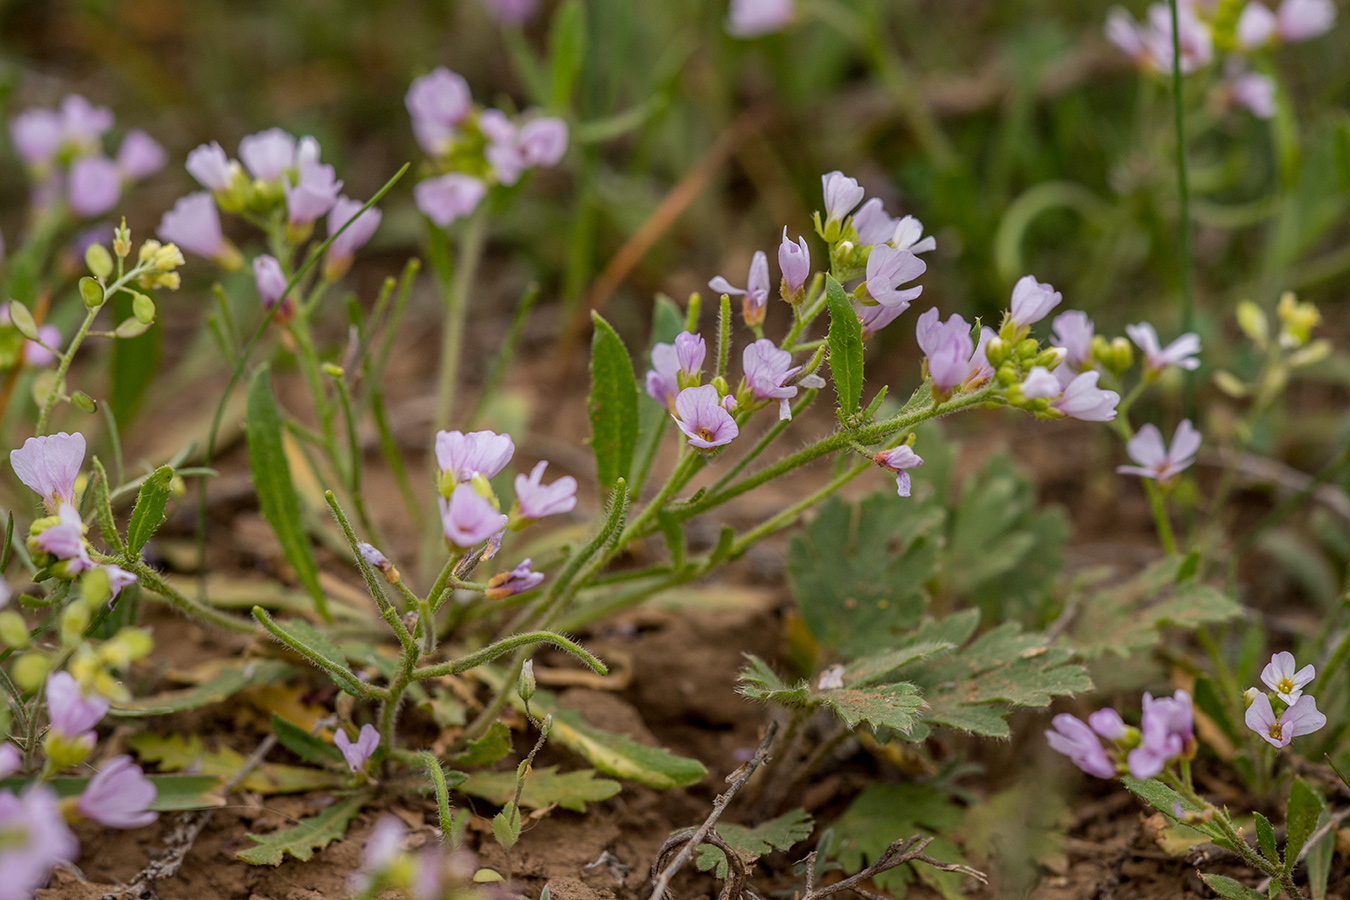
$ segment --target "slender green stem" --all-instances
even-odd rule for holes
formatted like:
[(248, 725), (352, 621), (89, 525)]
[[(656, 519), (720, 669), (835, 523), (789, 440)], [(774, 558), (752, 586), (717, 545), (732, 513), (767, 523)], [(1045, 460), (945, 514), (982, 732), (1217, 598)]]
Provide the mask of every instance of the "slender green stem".
[(61, 393), (69, 368), (80, 345), (87, 335), (94, 320), (103, 305), (88, 310), (82, 323), (60, 360), (56, 375), (42, 409), (35, 430), (37, 436), (45, 435), (50, 416)]
[(438, 376), (436, 402), (433, 424), (435, 429), (449, 429), (453, 414), (468, 298), (486, 242), (487, 220), (485, 212), (480, 211), (469, 219), (459, 246), (455, 270), (449, 283), (441, 285), (444, 319), (440, 352), (441, 365)]
[(498, 658), (516, 649), (543, 643), (551, 644), (579, 658), (591, 669), (602, 676), (609, 673), (605, 664), (578, 644), (558, 634), (548, 631), (535, 631), (510, 636), (466, 656), (440, 664), (421, 667), (412, 672), (412, 679), (418, 680), (462, 673)]
[(1160, 541), (1166, 554), (1173, 555), (1177, 553), (1177, 547), (1175, 537), (1168, 516), (1161, 488), (1154, 479), (1144, 479), (1144, 488), (1149, 500), (1151, 510), (1154, 518)]
[[(1193, 266), (1191, 242), (1191, 218), (1182, 74), (1181, 41), (1179, 23), (1179, 0), (1169, 0), (1172, 37), (1172, 71), (1171, 75), (1176, 144), (1176, 163), (1180, 209), (1179, 242), (1182, 270), (1182, 333), (1193, 331), (1194, 318), (1193, 297)], [(1185, 382), (1184, 408), (1187, 418), (1194, 418), (1195, 388), (1196, 381), (1194, 373), (1188, 373)]]
[(359, 542), (346, 515), (332, 491), (326, 491), (324, 497), (332, 513), (339, 524), (348, 542), (358, 567), (367, 585), (368, 590), (382, 615), (397, 637), (405, 653), (416, 653), (416, 643), (403, 622), (398, 612), (389, 601), (380, 584), (380, 577), (366, 561), (359, 548)]
[(184, 596), (137, 556), (126, 554), (116, 560), (95, 553), (96, 562), (116, 562), (136, 575), (141, 586), (162, 597), (179, 610), (208, 624), (233, 632), (250, 635), (259, 633), (257, 628), (252, 622), (224, 613), (200, 601)]
[(792, 414), (790, 419), (779, 420), (758, 442), (708, 489), (708, 493), (716, 493), (728, 484), (769, 446), (812, 401), (818, 394), (818, 390), (807, 390), (792, 408)]

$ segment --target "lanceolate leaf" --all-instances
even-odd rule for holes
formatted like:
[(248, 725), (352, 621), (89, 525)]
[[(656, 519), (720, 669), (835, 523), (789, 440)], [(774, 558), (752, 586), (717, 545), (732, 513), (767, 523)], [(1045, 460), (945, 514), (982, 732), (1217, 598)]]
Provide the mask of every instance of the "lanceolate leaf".
[[(227, 747), (208, 751), (199, 736), (172, 735), (165, 737), (144, 732), (128, 738), (128, 744), (142, 760), (157, 763), (160, 768), (171, 770), (191, 769), (198, 774), (228, 778), (236, 774), (245, 762), (244, 755)], [(264, 763), (251, 772), (240, 785), (245, 789), (265, 794), (295, 793), (335, 787), (343, 781), (342, 774), (312, 768), (272, 763)]]
[[(154, 774), (146, 776), (156, 787), (156, 796), (149, 809), (162, 812), (215, 808), (225, 805), (225, 799), (215, 792), (222, 784), (222, 778), (209, 775)], [(91, 781), (92, 777), (68, 777), (58, 776), (47, 781), (60, 798), (79, 796)], [(25, 778), (0, 778), (0, 790), (8, 790), (16, 794), (20, 793), (28, 787), (30, 780)]]
[(1215, 874), (1201, 873), (1201, 877), (1209, 888), (1221, 897), (1231, 900), (1266, 900), (1265, 895), (1248, 887), (1229, 877)]
[(140, 488), (128, 528), (128, 548), (132, 554), (137, 554), (163, 522), (165, 518), (164, 513), (170, 493), (170, 484), (174, 475), (173, 467), (165, 465), (159, 468), (147, 478)]
[[(586, 803), (604, 800), (617, 794), (621, 788), (619, 783), (611, 780), (596, 778), (594, 770), (586, 770), (558, 773), (556, 765), (532, 770), (525, 781), (520, 803), (522, 807), (538, 809), (554, 804), (573, 811), (584, 812)], [(493, 803), (504, 806), (514, 798), (517, 783), (515, 770), (501, 772), (479, 772), (471, 774), (459, 788), (463, 792), (486, 799)]]
[(318, 815), (300, 820), (297, 825), (262, 836), (250, 833), (246, 835), (259, 846), (238, 852), (237, 858), (255, 865), (279, 865), (287, 854), (301, 861), (309, 860), (315, 851), (322, 849), (335, 840), (340, 840), (345, 834), (350, 822), (371, 798), (370, 792), (360, 792), (340, 801)]
[(268, 368), (262, 367), (251, 377), (247, 399), (247, 440), (250, 465), (262, 513), (275, 532), (284, 554), (294, 568), (299, 579), (314, 600), (315, 607), (326, 620), (330, 618), (307, 535), (302, 525), (298, 498), (293, 485), (282, 439), (283, 420), (273, 395)]
[(256, 684), (266, 684), (279, 681), (300, 670), (280, 660), (260, 659), (225, 663), (218, 675), (192, 687), (112, 704), (111, 715), (129, 717), (155, 716), (195, 709), (225, 700), (244, 688)]
[(629, 477), (638, 433), (638, 387), (629, 355), (617, 333), (601, 316), (593, 314), (594, 333), (592, 343), (591, 373), (592, 383), (588, 406), (592, 429), (591, 446), (596, 458), (598, 480), (603, 490), (610, 490), (618, 479)]
[(1302, 778), (1296, 777), (1292, 783), (1286, 814), (1286, 823), (1287, 835), (1284, 866), (1286, 871), (1291, 870), (1304, 845), (1315, 829), (1324, 805), (1322, 800)]
[(860, 404), (863, 376), (863, 343), (860, 321), (841, 284), (831, 276), (826, 276), (826, 292), (830, 323), (827, 337), (830, 369), (839, 399), (842, 417), (849, 417), (857, 412)]

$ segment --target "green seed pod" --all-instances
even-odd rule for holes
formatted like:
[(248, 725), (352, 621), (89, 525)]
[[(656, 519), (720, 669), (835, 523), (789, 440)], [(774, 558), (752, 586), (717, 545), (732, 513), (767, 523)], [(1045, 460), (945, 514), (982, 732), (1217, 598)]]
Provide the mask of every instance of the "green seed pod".
[(26, 338), (34, 341), (40, 339), (37, 325), (27, 307), (17, 300), (11, 300), (8, 306), (11, 324)]
[(90, 309), (96, 309), (102, 306), (105, 301), (105, 295), (104, 288), (96, 279), (86, 276), (80, 279), (79, 284), (80, 295), (86, 307)]
[(81, 391), (76, 391), (71, 397), (70, 403), (87, 414), (91, 414), (97, 411), (97, 402), (85, 392)]
[(21, 648), (27, 644), (29, 639), (29, 631), (21, 615), (13, 610), (0, 611), (0, 642), (11, 648)]
[(133, 294), (133, 313), (136, 320), (142, 324), (148, 325), (154, 322), (156, 311), (154, 301), (147, 295), (138, 292)]
[(106, 247), (98, 243), (94, 243), (87, 248), (85, 254), (85, 262), (90, 272), (99, 279), (106, 279), (112, 274), (114, 265), (112, 257)]

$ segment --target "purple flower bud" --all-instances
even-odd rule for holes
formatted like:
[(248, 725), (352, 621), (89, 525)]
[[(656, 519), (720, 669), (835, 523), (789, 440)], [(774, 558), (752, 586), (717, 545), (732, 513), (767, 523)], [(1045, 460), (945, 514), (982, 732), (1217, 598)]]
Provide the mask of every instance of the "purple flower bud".
[(521, 516), (527, 520), (535, 520), (546, 516), (570, 512), (576, 505), (577, 480), (571, 476), (563, 476), (546, 487), (542, 485), (542, 477), (548, 463), (540, 460), (533, 468), (528, 478), (521, 473), (516, 476), (514, 482), (516, 500)]
[(1066, 350), (1065, 362), (1072, 370), (1080, 370), (1091, 356), (1091, 346), (1094, 335), (1094, 326), (1092, 320), (1083, 311), (1071, 310), (1061, 314), (1052, 321), (1052, 345)]
[(487, 192), (487, 185), (478, 179), (457, 172), (423, 180), (414, 187), (414, 198), (418, 209), (434, 223), (444, 228), (457, 219), (468, 215), (475, 210)]
[(882, 201), (878, 198), (872, 198), (867, 200), (853, 216), (853, 226), (862, 244), (867, 245), (883, 244), (891, 240), (894, 235), (897, 221), (887, 214)]
[(795, 12), (793, 0), (731, 0), (725, 27), (726, 32), (731, 36), (742, 39), (750, 39), (783, 30), (793, 19)]
[(822, 176), (822, 185), (827, 222), (841, 222), (863, 199), (865, 191), (853, 178), (846, 176), (840, 171), (836, 170)]
[(1316, 671), (1314, 666), (1308, 665), (1297, 671), (1295, 658), (1291, 652), (1283, 651), (1273, 655), (1261, 674), (1261, 680), (1287, 704), (1294, 704), (1302, 695), (1302, 688), (1311, 682), (1315, 677)]
[(667, 343), (658, 343), (653, 346), (651, 354), (653, 368), (646, 373), (645, 387), (648, 395), (658, 402), (672, 409), (675, 396), (679, 393), (678, 374), (680, 370), (679, 356), (674, 345)]
[(288, 281), (278, 260), (273, 256), (266, 254), (260, 254), (253, 259), (253, 267), (256, 288), (265, 308), (270, 310), (280, 301), (287, 288)]
[(56, 792), (47, 786), (39, 784), (28, 789), (20, 797), (8, 790), (0, 791), (0, 833), (6, 836), (0, 844), (0, 870), (4, 875), (1, 895), (8, 900), (25, 900), (45, 884), (55, 864), (74, 861), (79, 852), (78, 842), (65, 823)]
[(1200, 433), (1192, 426), (1189, 420), (1183, 420), (1174, 434), (1170, 449), (1165, 447), (1160, 431), (1153, 424), (1146, 424), (1127, 442), (1126, 452), (1137, 465), (1131, 466), (1118, 466), (1116, 470), (1118, 474), (1132, 474), (1163, 481), (1181, 472), (1194, 463), (1196, 453), (1201, 443)]
[(439, 468), (443, 474), (448, 472), (455, 484), (466, 482), (481, 474), (484, 478), (491, 479), (501, 472), (513, 456), (514, 445), (509, 435), (486, 430), (465, 434), (458, 431), (441, 431), (436, 434), (435, 452)]
[(744, 347), (742, 363), (746, 383), (752, 395), (759, 401), (779, 400), (781, 420), (791, 419), (790, 406), (787, 401), (798, 393), (797, 385), (783, 386), (785, 382), (801, 370), (800, 366), (793, 367), (791, 352), (779, 349), (770, 339), (760, 339)]
[(1041, 366), (1034, 366), (1030, 371), (1020, 387), (1024, 398), (1031, 400), (1057, 397), (1063, 392), (1059, 379), (1047, 369)]
[(203, 257), (222, 261), (238, 253), (224, 240), (218, 210), (210, 193), (204, 191), (191, 193), (179, 199), (172, 210), (164, 214), (156, 233), (161, 240), (174, 243), (183, 249)]
[(1086, 421), (1113, 421), (1116, 416), (1116, 407), (1120, 399), (1117, 392), (1096, 388), (1099, 372), (1090, 371), (1074, 376), (1058, 399), (1052, 402), (1051, 407), (1066, 416)]
[(232, 185), (237, 164), (230, 160), (218, 143), (213, 141), (209, 144), (201, 144), (188, 154), (185, 167), (189, 173), (204, 187), (211, 191), (225, 191)]
[(94, 737), (92, 730), (107, 712), (110, 706), (109, 701), (97, 696), (86, 698), (73, 676), (63, 670), (49, 674), (46, 685), (48, 714), (50, 722), (50, 732), (68, 741), (87, 740), (92, 747)]
[(738, 435), (739, 430), (734, 419), (720, 404), (720, 397), (715, 386), (710, 384), (685, 389), (678, 394), (675, 403), (675, 416), (678, 427), (687, 436), (690, 445), (702, 449), (709, 449), (728, 443)]
[(56, 512), (62, 503), (75, 504), (74, 486), (86, 452), (86, 441), (82, 434), (61, 432), (57, 434), (28, 438), (22, 447), (11, 451), (10, 460), (15, 473), (25, 485), (36, 492), (52, 512)]
[(0, 779), (6, 778), (18, 771), (22, 764), (22, 756), (18, 749), (13, 744), (5, 743), (0, 745)]
[(1125, 724), (1118, 712), (1111, 708), (1102, 708), (1089, 715), (1088, 722), (1094, 732), (1110, 740), (1118, 741), (1126, 735), (1127, 731)]
[(907, 309), (910, 303), (922, 293), (922, 285), (900, 291), (898, 285), (914, 280), (926, 271), (926, 264), (908, 250), (896, 250), (884, 244), (880, 244), (873, 247), (867, 261), (866, 272), (866, 283), (869, 296), (882, 306)]
[(337, 234), (326, 252), (324, 264), (324, 273), (331, 281), (345, 272), (356, 251), (367, 243), (381, 223), (382, 213), (378, 208), (372, 207), (364, 212), (349, 226), (338, 235), (339, 230), (361, 210), (365, 203), (342, 196), (337, 199), (328, 215), (327, 226), (329, 235)]
[(1259, 693), (1246, 711), (1245, 722), (1248, 727), (1273, 746), (1280, 748), (1287, 746), (1294, 737), (1314, 732), (1325, 726), (1327, 718), (1316, 709), (1315, 699), (1310, 695), (1302, 695), (1276, 719), (1268, 696), (1264, 693)]
[(532, 19), (537, 12), (540, 0), (482, 0), (483, 6), (494, 19), (501, 23), (516, 26), (523, 25)]
[(522, 159), (528, 167), (553, 167), (560, 161), (568, 146), (568, 128), (566, 122), (557, 117), (541, 117), (526, 122), (520, 129), (518, 139), (518, 147)]
[(405, 105), (411, 117), (414, 133), (419, 144), (429, 155), (438, 156), (445, 152), (457, 129), (468, 114), (471, 104), (471, 94), (466, 81), (459, 75), (442, 66), (425, 75), (414, 80), (405, 96)]
[(1280, 37), (1285, 41), (1296, 42), (1317, 37), (1329, 31), (1333, 25), (1336, 17), (1336, 8), (1332, 0), (1283, 0), (1276, 14), (1278, 21)]
[(1180, 336), (1165, 348), (1161, 347), (1156, 331), (1150, 323), (1145, 322), (1132, 325), (1126, 325), (1125, 331), (1133, 341), (1145, 354), (1145, 372), (1156, 374), (1170, 364), (1189, 370), (1196, 370), (1201, 363), (1196, 356), (1200, 351), (1201, 343), (1197, 334), (1189, 332)]
[(467, 549), (481, 543), (505, 528), (509, 518), (495, 509), (489, 501), (477, 493), (471, 484), (462, 483), (455, 487), (448, 501), (443, 497), (439, 498), (441, 511), (443, 530), (446, 539), (456, 546)]
[(785, 225), (778, 255), (778, 260), (786, 292), (785, 299), (790, 300), (805, 289), (805, 284), (811, 273), (810, 250), (804, 237), (800, 237), (795, 244), (788, 239), (786, 226)]
[(111, 594), (108, 603), (110, 608), (122, 590), (137, 582), (137, 575), (112, 564), (106, 564), (101, 567), (108, 576)]
[(158, 813), (148, 809), (157, 795), (157, 789), (128, 755), (119, 755), (108, 762), (91, 780), (78, 800), (76, 808), (80, 814), (105, 826), (124, 829), (144, 826), (158, 818)]
[(934, 389), (939, 394), (948, 394), (958, 385), (964, 382), (971, 372), (971, 358), (975, 349), (970, 334), (970, 327), (960, 315), (954, 314), (945, 323), (941, 322), (937, 308), (933, 308), (921, 315), (917, 323), (916, 334), (919, 346), (925, 353)]
[(511, 571), (499, 573), (488, 580), (485, 596), (490, 600), (504, 599), (529, 590), (539, 585), (544, 580), (545, 574), (531, 570), (531, 560), (527, 558)]
[(1258, 118), (1269, 119), (1274, 116), (1276, 109), (1275, 99), (1276, 89), (1274, 82), (1267, 76), (1261, 74), (1248, 72), (1226, 79), (1227, 92), (1233, 103), (1246, 109)]
[(1173, 697), (1154, 700), (1150, 693), (1144, 693), (1140, 732), (1142, 743), (1128, 754), (1127, 761), (1132, 776), (1141, 779), (1155, 777), (1173, 759), (1182, 755), (1193, 740), (1193, 715), (1191, 697), (1184, 691), (1178, 690)]
[(283, 184), (288, 212), (288, 222), (292, 227), (310, 224), (328, 212), (337, 201), (343, 182), (336, 180), (334, 167), (318, 162), (318, 144), (313, 138), (307, 137), (302, 140), (299, 156), (298, 179), (293, 187), (288, 176)]
[(1277, 15), (1261, 2), (1247, 2), (1240, 15), (1236, 27), (1236, 40), (1239, 48), (1248, 51), (1265, 46), (1274, 38), (1278, 28)]
[(369, 565), (375, 568), (382, 569), (391, 563), (383, 553), (372, 545), (366, 542), (358, 542), (357, 548), (363, 560)]
[(906, 215), (896, 223), (894, 232), (890, 242), (891, 246), (898, 250), (907, 250), (916, 255), (922, 253), (931, 251), (936, 248), (936, 241), (934, 236), (923, 237), (923, 224), (912, 215)]
[(907, 470), (923, 465), (923, 459), (917, 455), (909, 445), (904, 444), (894, 448), (876, 453), (873, 458), (874, 463), (881, 467), (896, 473), (897, 487), (897, 494), (904, 499), (911, 495), (911, 478)]
[(63, 137), (61, 119), (57, 113), (49, 109), (35, 108), (18, 113), (10, 121), (10, 131), (11, 139), (20, 158), (30, 167), (39, 168), (45, 167), (57, 153)]
[(292, 135), (277, 126), (241, 139), (238, 152), (242, 162), (254, 179), (266, 182), (278, 181), (285, 171), (294, 166), (297, 147), (296, 140)]
[(380, 742), (379, 732), (370, 724), (365, 724), (360, 729), (357, 741), (353, 743), (343, 728), (337, 728), (334, 735), (334, 743), (342, 753), (351, 773), (359, 773), (364, 771), (369, 760)]
[(162, 146), (147, 133), (139, 129), (130, 129), (124, 137), (117, 154), (117, 163), (123, 173), (129, 180), (136, 181), (146, 178), (162, 169), (166, 163), (167, 156)]
[(115, 120), (112, 111), (106, 107), (95, 106), (81, 95), (69, 95), (62, 100), (60, 114), (63, 139), (84, 149), (97, 149), (101, 136), (113, 126)]
[(679, 371), (689, 379), (693, 380), (701, 376), (701, 370), (706, 354), (706, 344), (701, 335), (688, 332), (683, 332), (676, 336), (674, 344), (676, 359)]
[(764, 318), (770, 286), (767, 256), (763, 251), (756, 251), (752, 259), (747, 278), (747, 288), (743, 290), (733, 286), (723, 277), (719, 275), (709, 281), (709, 287), (718, 292), (730, 295), (738, 295), (743, 297), (743, 317), (747, 325), (753, 326), (762, 322)]
[(71, 210), (80, 217), (89, 218), (101, 215), (112, 209), (121, 197), (122, 172), (116, 163), (102, 155), (90, 155), (79, 158), (71, 164), (67, 185), (67, 197)]
[(1047, 283), (1040, 283), (1032, 276), (1026, 275), (1015, 284), (1011, 298), (1011, 320), (1018, 326), (1028, 326), (1041, 320), (1062, 301), (1062, 295)]
[(1052, 719), (1053, 729), (1045, 732), (1048, 743), (1053, 750), (1069, 757), (1072, 762), (1086, 773), (1101, 778), (1114, 778), (1116, 770), (1101, 744), (1100, 740), (1087, 725), (1075, 717), (1067, 714), (1059, 714)]

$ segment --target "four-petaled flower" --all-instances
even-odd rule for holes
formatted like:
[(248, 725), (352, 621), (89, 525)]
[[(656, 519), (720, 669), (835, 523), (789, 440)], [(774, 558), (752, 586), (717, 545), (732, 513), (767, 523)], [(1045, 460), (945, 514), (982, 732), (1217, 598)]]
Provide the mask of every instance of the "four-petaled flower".
[(1062, 301), (1062, 295), (1049, 284), (1038, 282), (1031, 274), (1023, 277), (1016, 283), (1012, 292), (1009, 318), (1017, 326), (1028, 326), (1041, 320)]
[(1183, 334), (1164, 348), (1160, 344), (1156, 331), (1150, 323), (1145, 322), (1125, 326), (1126, 333), (1145, 354), (1144, 366), (1146, 376), (1156, 377), (1167, 365), (1174, 365), (1189, 370), (1195, 370), (1201, 363), (1196, 356), (1200, 351), (1201, 345), (1198, 335), (1194, 333)]
[(80, 814), (105, 826), (124, 829), (144, 826), (158, 818), (158, 813), (149, 809), (157, 794), (157, 789), (128, 755), (119, 755), (111, 760), (92, 778), (77, 802), (76, 809)]
[(911, 478), (907, 470), (923, 465), (923, 459), (916, 454), (909, 445), (903, 444), (894, 448), (877, 452), (873, 457), (874, 463), (883, 468), (896, 473), (897, 495), (905, 499), (911, 495)]
[(1314, 698), (1310, 695), (1302, 695), (1276, 719), (1269, 697), (1264, 693), (1259, 692), (1245, 713), (1245, 722), (1249, 728), (1273, 746), (1280, 748), (1287, 746), (1294, 737), (1315, 732), (1327, 724), (1326, 716), (1317, 710)]
[(1172, 477), (1192, 465), (1201, 442), (1201, 435), (1191, 424), (1189, 420), (1183, 420), (1175, 431), (1170, 448), (1165, 447), (1160, 431), (1153, 424), (1146, 424), (1127, 442), (1126, 453), (1138, 464), (1133, 466), (1126, 465), (1118, 466), (1116, 471), (1121, 474), (1133, 474), (1162, 481)]
[(1261, 674), (1261, 680), (1287, 704), (1295, 704), (1302, 694), (1302, 689), (1315, 678), (1316, 669), (1310, 664), (1297, 671), (1295, 658), (1291, 652), (1283, 651), (1273, 655)]
[(334, 743), (341, 752), (351, 772), (356, 773), (364, 772), (368, 762), (380, 742), (380, 734), (372, 724), (366, 724), (361, 727), (356, 741), (352, 742), (343, 728), (337, 727), (334, 736)]
[(1072, 715), (1058, 714), (1052, 720), (1053, 730), (1046, 730), (1045, 735), (1048, 743), (1053, 750), (1069, 757), (1072, 762), (1085, 772), (1100, 778), (1113, 778), (1117, 769), (1106, 753), (1097, 734), (1085, 723)]
[(23, 483), (38, 494), (53, 513), (57, 512), (63, 503), (75, 504), (75, 485), (86, 451), (86, 442), (82, 433), (60, 433), (27, 439), (22, 447), (11, 451), (10, 458), (13, 469)]
[(508, 523), (508, 517), (497, 510), (490, 501), (481, 496), (470, 483), (462, 483), (455, 487), (448, 500), (443, 497), (439, 497), (443, 529), (446, 539), (456, 546), (465, 549), (475, 546), (502, 531)]
[(684, 389), (675, 400), (675, 419), (678, 426), (687, 437), (690, 445), (700, 449), (710, 449), (729, 443), (738, 435), (739, 429), (732, 415), (723, 407), (716, 387), (710, 384)]
[(534, 467), (528, 477), (520, 473), (516, 476), (514, 482), (516, 501), (520, 518), (528, 521), (571, 511), (576, 505), (577, 480), (571, 476), (563, 476), (547, 486), (542, 485), (543, 474), (548, 465), (547, 461), (540, 461)]
[(756, 251), (752, 258), (747, 278), (747, 285), (745, 289), (736, 288), (722, 276), (716, 276), (709, 281), (709, 287), (722, 294), (743, 296), (743, 318), (747, 325), (754, 326), (762, 322), (764, 318), (771, 284), (770, 280), (767, 256), (763, 251)]

